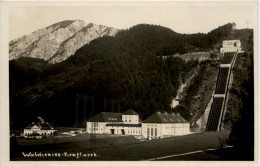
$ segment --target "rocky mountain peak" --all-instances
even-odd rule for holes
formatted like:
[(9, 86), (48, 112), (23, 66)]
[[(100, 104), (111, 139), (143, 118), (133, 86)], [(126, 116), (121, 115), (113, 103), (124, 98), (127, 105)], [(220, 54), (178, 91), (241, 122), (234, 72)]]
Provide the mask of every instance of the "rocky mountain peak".
[(13, 40), (9, 43), (9, 56), (10, 60), (15, 59), (22, 57), (30, 57), (43, 59), (48, 61), (51, 63), (55, 63), (60, 62), (66, 59), (75, 53), (75, 51), (84, 45), (89, 43), (90, 41), (99, 37), (106, 36), (113, 36), (119, 31), (114, 28), (101, 25), (97, 25), (92, 23), (87, 23), (82, 20), (66, 20), (51, 25), (45, 28), (35, 31), (28, 35), (25, 35), (20, 38)]

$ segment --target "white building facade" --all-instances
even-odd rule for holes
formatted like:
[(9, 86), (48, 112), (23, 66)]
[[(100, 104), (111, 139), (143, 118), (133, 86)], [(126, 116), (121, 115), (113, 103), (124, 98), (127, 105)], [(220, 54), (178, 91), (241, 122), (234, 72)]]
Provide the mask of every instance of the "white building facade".
[(188, 121), (187, 121), (182, 117), (178, 114), (170, 113), (165, 113), (157, 112), (152, 115), (142, 122), (142, 135), (147, 139), (155, 139), (168, 137), (173, 136), (181, 135), (185, 135), (190, 133), (190, 125)]
[(157, 112), (149, 117), (141, 123), (138, 114), (133, 110), (129, 110), (124, 113), (120, 113), (102, 112), (91, 118), (87, 122), (86, 133), (102, 134), (123, 135), (127, 135), (142, 136), (146, 139), (156, 139), (180, 135), (185, 135), (190, 133), (190, 123), (178, 114), (170, 113), (165, 113)]
[(86, 132), (88, 133), (103, 134), (126, 135), (141, 135), (141, 124), (139, 121), (139, 116), (134, 110), (130, 109), (123, 113), (102, 112), (91, 118), (87, 120), (86, 126)]
[(224, 40), (223, 42), (223, 46), (224, 47), (220, 48), (220, 53), (231, 52), (236, 52), (240, 53), (241, 51), (241, 44), (240, 40)]
[(54, 134), (57, 130), (51, 125), (48, 123), (36, 123), (32, 122), (34, 123), (28, 125), (28, 126), (24, 128), (24, 132), (23, 133), (24, 137), (32, 137), (36, 136), (36, 134), (40, 136), (50, 136)]

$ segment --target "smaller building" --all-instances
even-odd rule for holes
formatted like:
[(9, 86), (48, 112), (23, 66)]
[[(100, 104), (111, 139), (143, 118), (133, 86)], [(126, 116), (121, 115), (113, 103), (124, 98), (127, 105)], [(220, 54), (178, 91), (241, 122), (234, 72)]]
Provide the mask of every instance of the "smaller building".
[(190, 126), (189, 122), (182, 117), (181, 118), (180, 114), (156, 112), (152, 115), (142, 122), (142, 135), (147, 139), (155, 139), (173, 136), (181, 135), (185, 135), (190, 133)]
[(24, 129), (23, 135), (25, 136), (23, 137), (30, 138), (36, 138), (53, 136), (57, 131), (51, 124), (47, 123), (46, 124), (43, 120), (42, 122), (37, 122), (39, 123), (32, 122), (32, 124), (27, 125)]
[(220, 53), (231, 52), (241, 52), (241, 44), (240, 40), (224, 40), (223, 42), (223, 46), (224, 47), (220, 48)]

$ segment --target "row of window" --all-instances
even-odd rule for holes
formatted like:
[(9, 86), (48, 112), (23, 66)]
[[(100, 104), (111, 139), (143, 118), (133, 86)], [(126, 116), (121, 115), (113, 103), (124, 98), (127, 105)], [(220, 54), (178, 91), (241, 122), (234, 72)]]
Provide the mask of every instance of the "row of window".
[(128, 134), (141, 134), (141, 131), (131, 131), (133, 130), (129, 131), (128, 129)]
[[(51, 133), (38, 133), (40, 135), (44, 136), (44, 135), (52, 135), (55, 134), (52, 132)], [(34, 133), (25, 133), (24, 135), (26, 136), (28, 136)], [(34, 132), (35, 133), (35, 132)]]
[[(131, 118), (132, 117), (125, 117), (125, 122), (131, 122), (132, 121)], [(129, 118), (129, 120), (127, 119)]]
[(151, 133), (151, 137), (152, 136), (157, 136), (157, 128), (147, 128), (147, 137), (149, 137)]
[[(124, 127), (126, 130), (126, 128), (129, 129), (137, 129), (141, 127)], [(117, 128), (122, 128), (118, 126), (114, 126), (113, 128), (112, 126), (112, 129)], [(99, 128), (95, 127), (96, 128), (92, 128), (95, 130), (99, 130), (99, 129)], [(91, 126), (90, 125), (89, 130), (92, 130)], [(102, 131), (102, 129), (101, 127), (100, 130)]]
[(108, 118), (108, 120), (117, 120), (117, 118)]
[[(141, 131), (129, 130), (126, 132), (129, 134), (141, 134)], [(115, 130), (115, 134), (116, 134), (120, 133), (120, 130)]]
[(56, 130), (43, 130), (45, 129), (41, 130), (35, 130), (25, 129), (24, 132), (41, 132), (39, 131), (44, 132), (54, 132)]
[(112, 129), (114, 128), (118, 128), (131, 129), (136, 129), (140, 128), (141, 130), (141, 127), (127, 126), (128, 127), (122, 126), (113, 126)]

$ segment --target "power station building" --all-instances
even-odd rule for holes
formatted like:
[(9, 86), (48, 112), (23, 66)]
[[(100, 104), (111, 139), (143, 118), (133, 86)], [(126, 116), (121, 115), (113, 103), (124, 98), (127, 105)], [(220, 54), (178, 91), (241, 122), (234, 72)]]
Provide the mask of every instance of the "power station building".
[(103, 112), (102, 112), (91, 118), (87, 120), (86, 133), (104, 134), (127, 135), (141, 135), (141, 125), (140, 121), (139, 116), (134, 110), (130, 109), (123, 113)]
[(190, 123), (182, 117), (181, 118), (180, 114), (156, 112), (145, 120), (143, 121), (142, 126), (142, 136), (143, 134), (144, 138), (151, 139), (155, 139), (173, 136), (181, 135), (185, 135), (190, 133)]
[(91, 118), (87, 120), (86, 133), (104, 134), (125, 135), (129, 135), (142, 136), (147, 139), (155, 139), (173, 136), (181, 135), (185, 135), (190, 133), (190, 123), (178, 114), (170, 113), (165, 113), (157, 112), (152, 115), (142, 122), (141, 121), (138, 114), (133, 110), (127, 110), (126, 112), (122, 113), (102, 112)]

